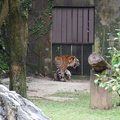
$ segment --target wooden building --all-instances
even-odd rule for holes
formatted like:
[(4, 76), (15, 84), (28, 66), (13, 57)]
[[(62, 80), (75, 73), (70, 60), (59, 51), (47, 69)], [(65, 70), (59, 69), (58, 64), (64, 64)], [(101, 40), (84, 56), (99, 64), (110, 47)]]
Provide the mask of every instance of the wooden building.
[(94, 6), (90, 4), (88, 5), (81, 4), (81, 1), (75, 0), (65, 0), (63, 1), (55, 0), (55, 3), (53, 9), (53, 17), (52, 36), (52, 54), (53, 58), (57, 55), (72, 55), (76, 56), (79, 60), (80, 62), (80, 66), (76, 69), (71, 69), (72, 73), (72, 74), (77, 75), (88, 76), (90, 73), (90, 67), (88, 64), (88, 57), (91, 53), (92, 51), (92, 47), (94, 43), (94, 27), (95, 23), (94, 16), (95, 16), (94, 11), (95, 10)]

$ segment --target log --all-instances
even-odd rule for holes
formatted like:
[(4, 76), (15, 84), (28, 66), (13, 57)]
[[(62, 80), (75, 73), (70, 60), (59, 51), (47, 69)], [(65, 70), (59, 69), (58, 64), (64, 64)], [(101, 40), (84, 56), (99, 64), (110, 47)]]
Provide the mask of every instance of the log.
[(108, 69), (112, 68), (110, 66), (101, 55), (94, 52), (91, 54), (90, 55), (88, 58), (88, 62), (89, 64), (96, 73), (100, 73), (107, 69)]
[(14, 91), (9, 91), (5, 86), (1, 85), (0, 86), (0, 120), (50, 120), (43, 112), (30, 101), (24, 98), (20, 95), (18, 94)]
[(100, 87), (94, 83), (94, 81), (96, 78), (95, 74), (96, 74), (94, 70), (91, 70), (90, 81), (90, 104), (91, 108), (92, 108), (96, 109), (94, 108), (101, 109), (111, 109), (112, 107), (111, 93), (106, 90), (105, 89)]

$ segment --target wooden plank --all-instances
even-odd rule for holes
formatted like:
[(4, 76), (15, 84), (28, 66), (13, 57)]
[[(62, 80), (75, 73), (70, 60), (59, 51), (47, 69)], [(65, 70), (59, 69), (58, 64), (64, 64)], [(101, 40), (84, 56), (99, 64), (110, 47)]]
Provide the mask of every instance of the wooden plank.
[(78, 9), (78, 43), (80, 43), (81, 45), (83, 38), (83, 25), (82, 16), (83, 18), (82, 8)]
[(67, 9), (67, 43), (72, 43), (72, 9)]
[(84, 69), (83, 61), (84, 63), (83, 58), (83, 54), (84, 56), (83, 49), (83, 43), (81, 46), (81, 75), (83, 75), (83, 67)]
[(56, 20), (57, 22), (56, 15), (56, 9), (53, 9), (53, 22), (54, 20), (52, 27), (52, 43), (56, 43)]
[(89, 10), (88, 12), (88, 8), (54, 8), (53, 13), (53, 21), (52, 35), (52, 39), (53, 43), (64, 43), (72, 44), (80, 43), (78, 44), (85, 43), (93, 43), (94, 41), (94, 8), (89, 8)]
[(89, 56), (92, 52), (92, 45), (90, 44), (86, 44), (84, 45), (83, 46), (83, 59), (82, 57), (83, 61), (83, 66), (84, 64), (83, 71), (83, 75), (85, 76), (89, 76), (90, 74), (90, 65), (88, 63), (88, 58)]
[(89, 43), (94, 43), (94, 8), (89, 8)]
[(84, 8), (83, 11), (83, 43), (88, 43), (88, 38), (89, 40), (88, 35), (88, 31), (89, 33), (88, 28), (88, 8)]
[(55, 36), (56, 40), (56, 43), (61, 43), (61, 38), (62, 40), (61, 33), (62, 29), (61, 31), (62, 26), (61, 28), (62, 22), (62, 18), (61, 20), (62, 16), (62, 12), (61, 8), (57, 8), (56, 13), (56, 21), (55, 28), (56, 26), (55, 30), (56, 30), (54, 34), (55, 34), (56, 38)]
[(67, 35), (67, 15), (66, 17), (67, 13), (66, 8), (65, 8), (63, 9), (62, 10), (62, 14), (61, 18), (62, 16), (61, 24), (62, 28), (60, 29), (62, 30), (61, 33), (61, 43), (66, 43)]
[(78, 28), (77, 24), (78, 26), (77, 21), (78, 23), (77, 18), (77, 8), (74, 8), (73, 11), (73, 15), (72, 19), (73, 17), (72, 28), (73, 28), (72, 31), (73, 29), (72, 33), (72, 37), (73, 41), (72, 39), (73, 43), (77, 43), (78, 42), (77, 33), (77, 26)]

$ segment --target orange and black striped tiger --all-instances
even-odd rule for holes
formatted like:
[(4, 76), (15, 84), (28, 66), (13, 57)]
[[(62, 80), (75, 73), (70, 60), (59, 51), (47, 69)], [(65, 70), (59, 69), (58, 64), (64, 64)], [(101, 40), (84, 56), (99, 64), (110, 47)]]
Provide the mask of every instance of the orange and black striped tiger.
[(56, 56), (55, 58), (55, 62), (54, 60), (55, 64), (55, 65), (57, 69), (55, 75), (54, 74), (55, 80), (66, 81), (66, 79), (71, 79), (71, 72), (66, 68), (71, 67), (75, 68), (74, 69), (78, 66), (80, 65), (79, 61), (75, 56), (67, 55), (63, 55), (59, 56)]

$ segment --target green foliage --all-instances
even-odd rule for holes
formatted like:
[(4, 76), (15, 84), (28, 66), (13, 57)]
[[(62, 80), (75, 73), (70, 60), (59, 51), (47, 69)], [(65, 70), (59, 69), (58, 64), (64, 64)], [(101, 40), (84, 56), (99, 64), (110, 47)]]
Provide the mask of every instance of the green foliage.
[(30, 28), (31, 35), (35, 34), (39, 37), (38, 38), (46, 35), (49, 31), (51, 27), (52, 21), (52, 14), (53, 0), (48, 0), (48, 5), (46, 9), (41, 12), (40, 18), (38, 18), (32, 28), (31, 30)]
[(32, 0), (22, 0), (22, 4), (21, 2), (23, 8), (26, 9), (28, 9), (32, 2)]
[[(111, 60), (110, 59), (111, 63), (110, 62), (111, 66), (111, 70), (108, 70), (104, 71), (100, 74), (96, 74), (97, 78), (95, 81), (95, 83), (99, 85), (101, 87), (105, 88), (107, 90), (112, 91), (116, 91), (119, 95), (120, 97), (120, 50), (118, 46), (118, 50), (116, 47), (109, 47), (108, 50), (108, 52), (110, 56), (109, 56)], [(116, 37), (114, 37), (114, 42), (118, 41), (117, 42), (117, 46), (118, 45), (120, 44), (120, 31), (117, 31)]]
[(9, 14), (11, 17), (12, 20), (15, 13), (16, 13), (22, 16), (23, 18), (28, 19), (28, 11), (31, 5), (32, 1), (33, 0), (18, 0), (15, 2), (17, 3), (13, 5), (13, 2), (11, 5), (12, 0), (9, 4), (10, 4)]
[(4, 74), (6, 70), (8, 70), (7, 58), (8, 58), (6, 53), (5, 48), (4, 40), (1, 34), (0, 37), (0, 76), (3, 72)]
[(23, 17), (23, 18), (28, 19), (28, 10), (30, 5), (32, 1), (33, 0), (21, 0), (20, 3), (20, 7), (19, 8), (20, 10), (19, 11)]
[(21, 3), (20, 9), (22, 10), (20, 10), (23, 17), (28, 18), (28, 10), (29, 10), (32, 3), (32, 0), (22, 0)]

